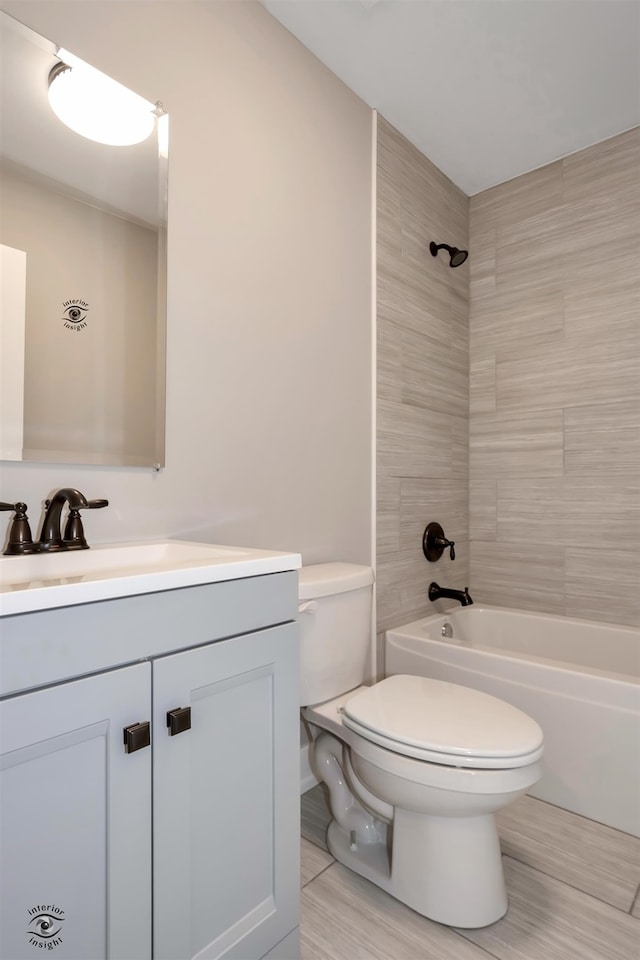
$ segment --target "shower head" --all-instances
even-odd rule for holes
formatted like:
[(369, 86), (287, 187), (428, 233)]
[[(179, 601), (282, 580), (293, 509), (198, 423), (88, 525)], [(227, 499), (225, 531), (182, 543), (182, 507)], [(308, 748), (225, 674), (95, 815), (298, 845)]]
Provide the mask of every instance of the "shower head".
[(450, 267), (454, 268), (463, 264), (468, 257), (468, 251), (459, 249), (445, 244), (437, 244), (432, 241), (429, 248), (432, 255), (436, 257), (440, 249), (445, 249), (450, 254)]

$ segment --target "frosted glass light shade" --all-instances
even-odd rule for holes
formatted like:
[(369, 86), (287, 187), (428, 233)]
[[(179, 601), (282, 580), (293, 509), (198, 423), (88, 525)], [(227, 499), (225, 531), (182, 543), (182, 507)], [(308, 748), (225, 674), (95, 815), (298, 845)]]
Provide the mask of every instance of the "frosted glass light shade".
[(83, 137), (103, 144), (124, 146), (141, 142), (152, 133), (155, 122), (154, 105), (91, 66), (61, 50), (59, 54), (63, 61), (52, 68), (49, 77), (49, 102), (56, 116), (68, 127)]

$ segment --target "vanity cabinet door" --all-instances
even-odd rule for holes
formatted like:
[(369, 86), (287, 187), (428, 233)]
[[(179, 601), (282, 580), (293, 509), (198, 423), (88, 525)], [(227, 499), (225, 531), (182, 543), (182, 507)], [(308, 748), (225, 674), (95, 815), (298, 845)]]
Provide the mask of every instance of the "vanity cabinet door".
[[(165, 657), (154, 662), (154, 960), (198, 959), (258, 960), (299, 925), (299, 747), (298, 642), (295, 622)], [(174, 734), (167, 725), (167, 715), (175, 710)], [(190, 707), (190, 727), (185, 709)]]
[(60, 960), (144, 960), (151, 957), (151, 750), (147, 748), (126, 754), (123, 742), (123, 727), (150, 720), (151, 700), (150, 666), (148, 662), (0, 701), (0, 959), (27, 960), (50, 953)]

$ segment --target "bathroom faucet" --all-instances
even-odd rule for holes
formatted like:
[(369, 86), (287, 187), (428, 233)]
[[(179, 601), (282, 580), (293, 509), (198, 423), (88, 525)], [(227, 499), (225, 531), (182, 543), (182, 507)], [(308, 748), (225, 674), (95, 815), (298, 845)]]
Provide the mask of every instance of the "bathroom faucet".
[(465, 587), (464, 591), (439, 586), (436, 582), (432, 582), (428, 589), (428, 597), (430, 601), (435, 601), (441, 598), (453, 599), (456, 600), (463, 606), (471, 605), (473, 601), (468, 591), (468, 587)]
[[(37, 551), (48, 552), (70, 549), (87, 549), (88, 545), (84, 536), (81, 517), (79, 513), (80, 509), (98, 509), (108, 505), (108, 500), (103, 499), (88, 501), (82, 493), (74, 488), (62, 488), (57, 491), (50, 500), (45, 501), (46, 510), (38, 543), (36, 545)], [(61, 533), (61, 513), (66, 502), (69, 507), (69, 517), (66, 525), (64, 540)]]

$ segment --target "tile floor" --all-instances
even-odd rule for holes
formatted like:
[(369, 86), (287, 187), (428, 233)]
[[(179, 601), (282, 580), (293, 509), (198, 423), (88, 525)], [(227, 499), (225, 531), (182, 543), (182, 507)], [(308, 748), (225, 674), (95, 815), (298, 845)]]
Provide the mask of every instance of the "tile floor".
[(477, 930), (455, 930), (427, 920), (336, 862), (326, 850), (325, 833), (329, 818), (322, 784), (302, 796), (302, 960), (524, 960), (640, 960), (640, 840), (533, 798), (523, 797), (498, 817), (510, 907), (505, 917), (489, 927)]

